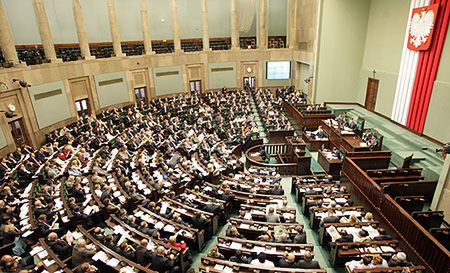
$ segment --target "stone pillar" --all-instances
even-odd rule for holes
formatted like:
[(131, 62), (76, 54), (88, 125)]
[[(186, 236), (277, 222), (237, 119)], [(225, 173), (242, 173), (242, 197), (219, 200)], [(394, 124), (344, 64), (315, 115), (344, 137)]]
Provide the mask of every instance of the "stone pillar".
[(40, 35), (44, 50), (46, 59), (50, 60), (52, 62), (58, 62), (57, 58), (51, 33), (48, 20), (45, 9), (44, 5), (43, 0), (33, 0), (33, 5), (35, 13), (37, 23)]
[(203, 50), (205, 51), (210, 50), (209, 39), (209, 34), (208, 17), (207, 0), (202, 0), (202, 30), (203, 36), (202, 34), (203, 46)]
[(110, 28), (113, 46), (114, 52), (115, 57), (120, 57), (125, 55), (122, 52), (120, 34), (118, 26), (117, 14), (116, 13), (115, 0), (108, 0), (108, 11)]
[(238, 25), (237, 6), (237, 0), (231, 0), (231, 45), (232, 49), (238, 49), (239, 47), (239, 34)]
[(288, 19), (289, 21), (288, 42), (289, 48), (293, 48), (293, 49), (297, 48), (297, 27), (296, 29), (297, 23), (297, 14), (298, 0), (289, 0), (288, 9), (289, 7), (289, 15)]
[(3, 0), (0, 0), (0, 34), (1, 32), (0, 39), (0, 45), (1, 49), (6, 61), (11, 62), (15, 65), (16, 65), (20, 62), (19, 61), (13, 37), (10, 28), (6, 14), (3, 4)]
[(258, 36), (258, 48), (266, 49), (267, 47), (268, 33), (268, 25), (267, 0), (259, 0), (259, 13)]
[(181, 52), (181, 46), (180, 33), (179, 20), (178, 13), (178, 9), (177, 5), (176, 0), (171, 0), (171, 9), (173, 25), (173, 36), (174, 46), (175, 52)]
[(95, 59), (95, 57), (91, 56), (89, 45), (88, 37), (86, 32), (84, 19), (82, 10), (80, 0), (73, 0), (72, 2), (73, 12), (75, 23), (76, 26), (78, 39), (82, 57), (87, 60), (91, 59)]
[(150, 54), (154, 53), (152, 49), (152, 47), (150, 31), (149, 23), (148, 10), (147, 0), (141, 0), (140, 3), (141, 13), (142, 27), (144, 44), (145, 54)]

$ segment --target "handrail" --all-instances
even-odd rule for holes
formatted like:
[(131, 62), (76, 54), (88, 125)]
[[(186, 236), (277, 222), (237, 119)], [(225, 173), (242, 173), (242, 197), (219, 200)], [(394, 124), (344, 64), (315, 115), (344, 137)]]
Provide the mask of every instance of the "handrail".
[(417, 255), (424, 265), (425, 264), (430, 271), (438, 273), (443, 272), (447, 272), (450, 266), (450, 252), (440, 243), (423, 227), (391, 197), (383, 192), (380, 186), (376, 183), (350, 158), (345, 158), (342, 169), (344, 174), (366, 199), (370, 203), (377, 209), (380, 214), (405, 242)]

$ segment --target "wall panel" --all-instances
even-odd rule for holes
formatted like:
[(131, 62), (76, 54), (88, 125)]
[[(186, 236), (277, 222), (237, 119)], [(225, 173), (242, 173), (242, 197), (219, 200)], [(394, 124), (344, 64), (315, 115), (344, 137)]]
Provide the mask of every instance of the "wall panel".
[(209, 89), (217, 89), (225, 87), (230, 88), (237, 87), (236, 79), (237, 77), (236, 66), (236, 62), (226, 62), (222, 63), (208, 63), (209, 85)]
[(38, 124), (39, 128), (41, 129), (65, 120), (71, 118), (71, 112), (69, 104), (64, 85), (62, 81), (38, 85), (33, 86), (28, 88), (29, 93)]
[(171, 95), (169, 94), (184, 92), (183, 83), (183, 78), (182, 73), (181, 66), (168, 66), (164, 67), (153, 68), (153, 74), (155, 86), (155, 90), (156, 96)]
[(97, 75), (95, 75), (96, 88), (98, 96), (100, 107), (102, 108), (130, 101), (128, 90), (128, 86), (123, 72), (115, 72), (117, 73), (112, 73)]

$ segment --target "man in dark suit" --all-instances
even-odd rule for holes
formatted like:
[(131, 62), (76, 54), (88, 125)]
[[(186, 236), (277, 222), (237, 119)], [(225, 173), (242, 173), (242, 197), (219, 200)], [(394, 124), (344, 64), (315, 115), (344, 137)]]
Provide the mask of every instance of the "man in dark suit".
[(322, 227), (324, 223), (339, 223), (340, 219), (340, 218), (334, 215), (335, 214), (334, 210), (330, 210), (329, 212), (328, 210), (328, 216), (323, 218), (320, 224), (321, 224)]
[(312, 258), (312, 254), (308, 251), (306, 252), (305, 252), (303, 260), (300, 261), (298, 265), (299, 268), (308, 269), (320, 269), (320, 266), (318, 262), (313, 260)]
[(346, 230), (344, 229), (343, 229), (338, 233), (342, 236), (340, 238), (336, 239), (335, 243), (336, 242), (353, 242), (353, 236), (352, 234), (348, 234)]
[(147, 265), (151, 262), (152, 258), (152, 254), (147, 248), (148, 244), (148, 240), (144, 239), (142, 239), (139, 246), (137, 246), (136, 251), (136, 262), (142, 265)]
[(373, 238), (373, 241), (379, 241), (392, 240), (392, 236), (387, 234), (386, 235), (386, 231), (385, 229), (380, 227), (379, 229), (378, 227), (378, 231), (379, 235)]
[(295, 256), (293, 253), (289, 253), (284, 256), (286, 257), (281, 258), (278, 263), (278, 267), (287, 268), (298, 268), (299, 266), (297, 262), (295, 262)]
[(63, 260), (69, 256), (71, 252), (71, 247), (67, 242), (63, 240), (59, 240), (58, 237), (57, 233), (53, 232), (51, 232), (47, 237), (46, 242), (49, 247)]
[(174, 254), (170, 254), (169, 258), (165, 257), (164, 253), (165, 251), (164, 247), (162, 246), (158, 246), (156, 250), (156, 253), (153, 254), (152, 259), (152, 269), (158, 272), (164, 272), (177, 273), (180, 271), (178, 267), (175, 266), (174, 258), (175, 260)]

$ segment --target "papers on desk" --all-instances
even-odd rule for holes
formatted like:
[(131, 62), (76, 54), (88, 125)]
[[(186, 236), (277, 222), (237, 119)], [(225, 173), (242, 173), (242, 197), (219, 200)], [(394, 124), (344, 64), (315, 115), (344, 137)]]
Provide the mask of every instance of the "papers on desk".
[(119, 260), (115, 258), (113, 258), (109, 259), (106, 263), (107, 265), (112, 267), (114, 268), (118, 266), (120, 262)]
[(175, 232), (175, 227), (171, 225), (166, 225), (163, 230), (167, 232)]
[(335, 198), (336, 203), (343, 204), (347, 202), (347, 199), (345, 198)]
[(244, 223), (240, 224), (239, 228), (244, 229), (250, 229), (250, 225), (249, 224), (245, 224)]
[(32, 256), (33, 256), (40, 252), (44, 250), (45, 249), (41, 246), (37, 246), (35, 247), (31, 250), (29, 254)]
[(119, 271), (119, 272), (126, 273), (135, 273), (134, 269), (128, 266), (124, 266), (126, 267), (122, 267)]
[(254, 246), (253, 249), (257, 254), (261, 253), (261, 252), (265, 253), (266, 249), (265, 247), (258, 246)]
[(168, 206), (169, 208), (169, 203), (167, 202), (162, 202), (161, 208), (160, 210), (160, 214), (166, 214), (167, 210)]
[(224, 270), (224, 266), (219, 264), (216, 264), (214, 267), (215, 270), (223, 271)]
[(233, 242), (232, 242), (229, 247), (232, 249), (237, 249), (235, 250), (240, 249), (242, 248), (242, 244), (241, 243)]
[(42, 251), (38, 253), (37, 252), (37, 256), (41, 259), (43, 259), (48, 256), (48, 252), (45, 250)]
[(379, 247), (367, 247), (366, 250), (367, 248), (367, 252), (374, 254), (384, 253), (383, 252)]
[(27, 237), (32, 234), (33, 234), (34, 231), (29, 230), (27, 231), (26, 232), (22, 234), (22, 237), (26, 238)]
[(55, 261), (53, 260), (45, 259), (43, 262), (46, 267), (48, 267), (55, 263)]
[(164, 223), (163, 222), (159, 222), (154, 225), (155, 229), (160, 230), (164, 227)]
[(97, 252), (92, 258), (92, 260), (96, 261), (100, 261), (99, 260), (106, 263), (106, 262), (108, 259), (108, 258), (105, 252), (101, 251)]
[(334, 226), (331, 226), (326, 229), (327, 232), (330, 236), (333, 242), (335, 241), (341, 237), (338, 231)]
[(384, 252), (396, 252), (395, 249), (389, 246), (380, 246), (381, 250)]
[(360, 145), (360, 147), (368, 147), (367, 143), (363, 142), (361, 142)]
[(120, 196), (118, 197), (120, 198), (118, 198), (121, 203), (125, 203), (126, 202), (126, 198), (122, 195)]

